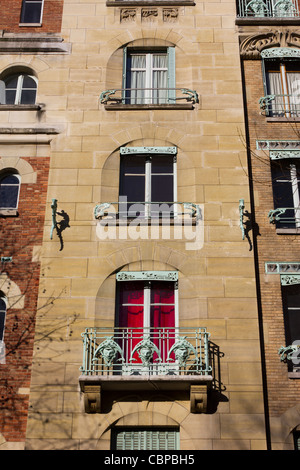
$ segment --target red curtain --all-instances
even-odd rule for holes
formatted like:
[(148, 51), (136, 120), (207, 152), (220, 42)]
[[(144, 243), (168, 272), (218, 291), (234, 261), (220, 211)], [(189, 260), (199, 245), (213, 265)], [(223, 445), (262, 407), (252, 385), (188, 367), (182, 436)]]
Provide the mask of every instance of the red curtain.
[[(174, 343), (175, 339), (174, 329), (175, 325), (175, 307), (174, 282), (156, 281), (151, 282), (150, 307), (150, 311), (144, 311), (144, 290), (145, 284), (143, 281), (129, 282), (119, 282), (119, 319), (120, 335), (125, 335), (128, 331), (128, 336), (126, 340), (122, 341), (122, 350), (124, 351), (126, 362), (130, 359), (132, 350), (144, 337), (148, 330), (143, 330), (144, 324), (149, 324), (150, 319), (151, 333), (150, 339), (157, 347), (161, 354), (162, 361), (166, 362), (168, 352)], [(134, 359), (133, 364), (142, 363), (137, 352), (133, 356)], [(159, 357), (156, 352), (153, 357), (153, 361)], [(145, 322), (144, 315), (151, 316)]]
[[(119, 326), (125, 328), (121, 333), (124, 337), (122, 348), (125, 354), (126, 362), (129, 362), (132, 350), (143, 338), (144, 308), (144, 286), (143, 282), (121, 282), (119, 285), (120, 289), (119, 316)], [(141, 362), (136, 352), (133, 357), (137, 360), (133, 363)]]
[[(150, 317), (151, 325), (153, 328), (153, 342), (158, 348), (160, 350), (162, 361), (166, 362), (169, 350), (174, 343), (175, 337), (174, 338), (175, 316), (175, 307), (174, 282), (156, 281), (151, 283), (151, 302)], [(156, 359), (158, 355), (154, 354), (154, 359)], [(170, 357), (174, 359), (174, 355)]]

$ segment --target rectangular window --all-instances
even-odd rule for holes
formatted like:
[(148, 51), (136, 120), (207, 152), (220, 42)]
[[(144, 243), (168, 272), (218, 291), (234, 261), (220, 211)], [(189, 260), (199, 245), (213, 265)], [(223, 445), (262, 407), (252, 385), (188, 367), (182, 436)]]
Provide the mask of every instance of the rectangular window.
[[(283, 302), (284, 322), (285, 328), (286, 346), (292, 345), (294, 341), (300, 341), (300, 284), (296, 284), (294, 285), (282, 285), (282, 298)], [(299, 365), (293, 364), (293, 362), (289, 360), (288, 366), (290, 370), (299, 369)]]
[(175, 49), (171, 47), (164, 50), (150, 52), (140, 51), (129, 51), (126, 47), (124, 51), (123, 92), (123, 101), (127, 104), (164, 104), (175, 103)]
[(267, 95), (275, 97), (271, 99), (269, 106), (269, 115), (276, 117), (294, 117), (300, 115), (300, 100), (299, 96), (300, 82), (300, 64), (296, 61), (269, 61), (264, 62), (266, 63), (266, 79)]
[(272, 181), (273, 191), (274, 209), (279, 209), (276, 224), (277, 228), (296, 228), (300, 227), (300, 201), (299, 188), (300, 178), (299, 176), (300, 162), (290, 159), (281, 160), (273, 161), (271, 167)]
[(175, 183), (176, 165), (176, 160), (173, 155), (133, 155), (121, 155), (120, 174), (120, 189), (119, 191), (120, 201), (127, 197), (126, 202), (119, 204), (119, 208), (120, 216), (131, 217), (167, 217), (174, 216), (174, 211), (175, 193), (176, 187)]
[(21, 23), (25, 23), (30, 24), (30, 23), (39, 24), (42, 22), (42, 18), (43, 6), (44, 0), (23, 0), (21, 14)]
[[(140, 374), (158, 371), (162, 372), (162, 368), (168, 366), (169, 374), (171, 369), (173, 374), (175, 370), (174, 362), (175, 358), (172, 352), (168, 358), (169, 352), (175, 341), (175, 327), (178, 327), (178, 297), (177, 282), (160, 280), (134, 280), (117, 282), (116, 325), (118, 328), (119, 344), (123, 352), (127, 370), (123, 369), (123, 373)], [(144, 341), (144, 347), (142, 354), (139, 347)], [(172, 365), (168, 362), (171, 357)]]
[(169, 451), (174, 450), (179, 450), (179, 430), (172, 428), (153, 428), (149, 427), (147, 428), (115, 428), (112, 432), (112, 439), (111, 450), (167, 450)]

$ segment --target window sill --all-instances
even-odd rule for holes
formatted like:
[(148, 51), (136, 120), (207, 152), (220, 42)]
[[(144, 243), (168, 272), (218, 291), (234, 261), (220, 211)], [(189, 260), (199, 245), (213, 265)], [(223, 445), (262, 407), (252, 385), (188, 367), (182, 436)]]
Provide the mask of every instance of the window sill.
[(291, 379), (300, 379), (300, 371), (296, 371), (298, 372), (288, 372), (288, 378)]
[(18, 216), (18, 212), (17, 209), (0, 209), (0, 217), (16, 217)]
[(237, 18), (236, 19), (235, 24), (240, 26), (253, 25), (257, 26), (262, 25), (296, 25), (300, 25), (300, 17), (292, 17), (288, 18), (284, 17), (279, 18), (269, 17), (239, 17)]
[(291, 235), (300, 234), (300, 228), (277, 228), (276, 231), (276, 233), (280, 235), (281, 234)]
[(41, 110), (44, 108), (44, 104), (21, 104), (17, 105), (7, 104), (0, 104), (0, 111), (5, 111), (9, 110), (16, 111), (25, 111), (32, 110), (36, 111), (37, 110)]
[(105, 110), (112, 111), (116, 111), (116, 110), (120, 111), (141, 110), (190, 110), (194, 109), (194, 104), (192, 103), (178, 104), (142, 104), (138, 105), (132, 104), (122, 104), (116, 103), (118, 104), (110, 104), (104, 105)]
[(104, 217), (99, 220), (100, 225), (106, 226), (108, 225), (125, 226), (135, 223), (132, 225), (141, 226), (157, 225), (166, 226), (172, 226), (193, 225), (197, 225), (197, 221), (196, 217), (192, 217), (183, 219), (175, 218), (137, 218), (139, 217), (131, 218), (126, 218), (122, 219), (114, 218), (106, 218)]
[(195, 6), (195, 2), (192, 0), (114, 0), (116, 1), (111, 0), (107, 0), (106, 2), (106, 6), (108, 7), (137, 6), (172, 6)]
[(19, 23), (19, 27), (42, 27), (42, 23)]
[(298, 117), (267, 117), (266, 120), (268, 122), (281, 122), (279, 123), (286, 122), (300, 122), (300, 116)]

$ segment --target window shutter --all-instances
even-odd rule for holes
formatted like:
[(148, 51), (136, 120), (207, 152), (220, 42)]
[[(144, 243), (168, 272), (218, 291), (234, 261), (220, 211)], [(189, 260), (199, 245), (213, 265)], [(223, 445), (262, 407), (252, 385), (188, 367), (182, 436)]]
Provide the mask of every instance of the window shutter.
[(176, 88), (175, 69), (175, 47), (169, 47), (168, 50), (168, 87), (169, 89), (168, 102), (172, 104), (172, 103), (176, 103), (176, 93), (175, 86)]
[(179, 449), (179, 431), (175, 429), (171, 429), (153, 430), (149, 429), (137, 430), (116, 430), (117, 435), (116, 440), (116, 450), (175, 450)]
[(123, 88), (122, 95), (122, 101), (124, 105), (126, 102), (126, 94), (127, 76), (127, 47), (124, 47), (123, 50), (123, 63), (122, 82), (122, 90)]

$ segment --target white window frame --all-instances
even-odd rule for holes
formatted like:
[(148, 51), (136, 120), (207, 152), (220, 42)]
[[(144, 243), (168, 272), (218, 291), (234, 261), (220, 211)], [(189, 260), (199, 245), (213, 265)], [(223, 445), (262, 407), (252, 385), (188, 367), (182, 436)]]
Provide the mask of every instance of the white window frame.
[[(150, 156), (145, 161), (145, 200), (140, 202), (146, 202), (149, 204), (145, 204), (145, 218), (151, 218), (151, 202), (152, 204), (151, 195), (152, 167), (151, 155), (173, 155), (173, 173), (166, 173), (173, 176), (173, 201), (159, 201), (162, 202), (174, 202), (174, 207), (173, 211), (175, 218), (178, 212), (176, 203), (177, 201), (177, 147), (167, 147), (163, 148), (155, 147), (145, 147), (141, 148), (137, 147), (121, 147), (120, 152), (121, 155), (131, 155), (135, 154), (145, 157)], [(162, 175), (166, 175), (163, 173), (155, 173), (155, 175)]]
[(300, 195), (298, 183), (300, 183), (300, 175), (296, 175), (300, 168), (299, 164), (298, 169), (297, 171), (297, 166), (296, 167), (295, 163), (291, 163), (290, 166), (290, 179), (278, 178), (277, 177), (276, 181), (282, 183), (290, 183), (291, 185), (292, 191), (293, 203), (295, 218), (295, 228), (299, 228), (300, 226)]
[(21, 183), (21, 178), (19, 174), (12, 172), (6, 172), (2, 174), (0, 174), (0, 187), (3, 186), (2, 184), (2, 180), (6, 177), (9, 176), (13, 176), (17, 178), (19, 182), (18, 185), (16, 184), (4, 184), (4, 186), (10, 187), (11, 186), (15, 187), (16, 186), (18, 186), (18, 193), (17, 197), (16, 206), (14, 207), (5, 207), (1, 205), (1, 199), (0, 202), (0, 210), (16, 210), (18, 209), (20, 193)]
[[(35, 89), (37, 95), (37, 90), (38, 82), (35, 76), (24, 73), (19, 73), (21, 74), (16, 74), (17, 78), (16, 92), (14, 104), (22, 106), (21, 101), (22, 93), (25, 88), (23, 88), (24, 78), (27, 77), (31, 78), (36, 84), (36, 88)], [(6, 87), (6, 80), (9, 80), (14, 75), (9, 75), (4, 81)], [(35, 98), (35, 102), (31, 104), (35, 104), (36, 100)], [(32, 88), (29, 89), (32, 90)], [(6, 103), (6, 98), (5, 101)]]
[[(44, 6), (44, 0), (23, 0), (22, 4), (21, 15), (21, 22), (20, 24), (36, 25), (40, 25), (42, 22)], [(27, 5), (31, 5), (29, 4), (41, 4), (41, 9), (40, 18), (38, 22), (23, 22), (22, 20), (23, 14), (23, 10), (25, 10)]]

